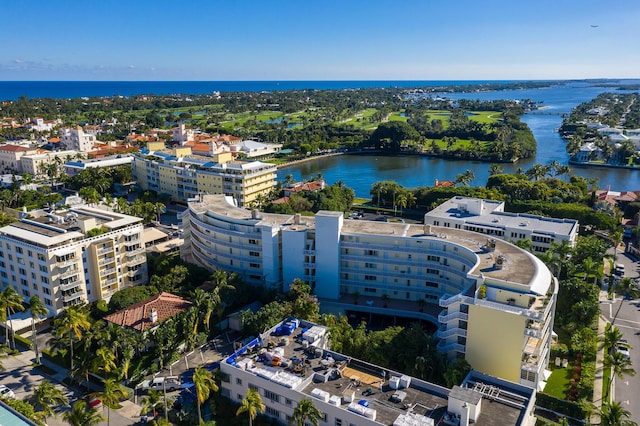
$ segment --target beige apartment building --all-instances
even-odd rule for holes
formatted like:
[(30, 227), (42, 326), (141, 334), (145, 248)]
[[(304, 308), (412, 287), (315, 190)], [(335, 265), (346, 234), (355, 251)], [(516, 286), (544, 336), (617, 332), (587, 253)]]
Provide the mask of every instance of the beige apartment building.
[(51, 214), (44, 211), (34, 211), (20, 220), (0, 229), (0, 280), (3, 289), (10, 285), (27, 301), (32, 295), (37, 295), (49, 309), (51, 314), (56, 314), (72, 305), (101, 300), (109, 300), (113, 293), (125, 287), (146, 283), (148, 278), (145, 249), (142, 237), (143, 228), (142, 219), (86, 206), (82, 206)]
[(143, 156), (135, 155), (132, 164), (133, 174), (139, 186), (145, 190), (153, 190), (161, 194), (168, 194), (173, 201), (184, 202), (201, 194), (222, 194), (233, 197), (235, 203), (241, 206), (246, 206), (262, 194), (267, 194), (276, 184), (276, 176), (277, 166), (257, 161), (250, 162), (242, 161), (231, 161), (223, 163), (216, 163), (213, 158), (191, 155), (191, 148), (177, 148), (171, 152), (142, 150)]

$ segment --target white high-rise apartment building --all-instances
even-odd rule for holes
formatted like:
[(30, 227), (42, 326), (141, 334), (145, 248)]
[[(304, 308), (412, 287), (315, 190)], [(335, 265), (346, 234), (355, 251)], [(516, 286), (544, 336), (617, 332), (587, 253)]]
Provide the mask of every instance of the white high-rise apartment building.
[(78, 126), (72, 129), (65, 129), (61, 136), (62, 143), (64, 143), (68, 150), (73, 150), (81, 152), (89, 152), (93, 150), (96, 139), (95, 135), (91, 134), (85, 133), (82, 127)]
[(298, 278), (310, 284), (319, 298), (323, 312), (353, 312), (363, 315), (381, 315), (422, 319), (438, 326), (439, 350), (452, 357), (464, 357), (475, 370), (538, 389), (545, 386), (558, 288), (557, 281), (543, 262), (530, 253), (506, 241), (461, 229), (408, 224), (344, 219), (342, 212), (320, 211), (314, 216), (266, 214), (235, 207), (229, 198), (221, 195), (205, 195), (191, 201), (187, 210), (181, 214), (185, 242), (181, 250), (182, 258), (212, 270), (218, 268), (237, 273), (249, 283), (280, 289)]
[(144, 243), (142, 236), (143, 228), (142, 219), (135, 217), (83, 206), (61, 212), (49, 213), (35, 210), (20, 220), (0, 229), (0, 280), (3, 289), (11, 285), (26, 301), (36, 294), (53, 315), (72, 305), (101, 300), (108, 300), (114, 292), (123, 288), (147, 282), (147, 268)]

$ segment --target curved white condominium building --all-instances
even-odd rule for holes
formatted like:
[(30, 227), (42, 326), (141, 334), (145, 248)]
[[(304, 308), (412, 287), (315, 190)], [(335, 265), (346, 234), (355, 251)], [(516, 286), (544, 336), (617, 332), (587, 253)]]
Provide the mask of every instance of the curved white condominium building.
[(237, 273), (249, 283), (281, 289), (297, 278), (309, 283), (319, 298), (323, 312), (353, 311), (423, 319), (438, 325), (439, 349), (453, 357), (464, 357), (475, 370), (538, 389), (544, 388), (558, 287), (549, 269), (536, 257), (508, 242), (465, 230), (424, 225), (344, 219), (342, 212), (320, 211), (314, 216), (266, 214), (235, 207), (231, 198), (223, 195), (204, 195), (189, 202), (189, 207), (181, 216), (185, 238), (181, 254), (184, 259), (213, 270), (218, 268)]

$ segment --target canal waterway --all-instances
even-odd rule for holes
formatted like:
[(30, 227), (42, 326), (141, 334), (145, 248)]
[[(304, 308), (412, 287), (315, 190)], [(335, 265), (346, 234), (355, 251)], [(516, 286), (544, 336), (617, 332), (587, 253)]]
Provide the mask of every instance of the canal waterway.
[[(419, 156), (398, 156), (345, 155), (333, 157), (324, 158), (278, 170), (278, 180), (283, 181), (289, 173), (298, 181), (309, 179), (321, 174), (330, 185), (340, 180), (347, 186), (353, 188), (357, 196), (367, 198), (374, 182), (385, 180), (392, 180), (407, 188), (433, 185), (435, 180), (455, 180), (456, 176), (466, 170), (471, 170), (475, 176), (471, 186), (482, 186), (486, 184), (489, 174), (490, 163), (463, 160), (449, 160)], [(526, 114), (521, 118), (531, 129), (537, 141), (537, 153), (535, 158), (513, 164), (501, 164), (506, 173), (514, 173), (519, 168), (527, 169), (536, 164), (548, 164), (555, 160), (562, 164), (568, 164), (568, 156), (565, 149), (566, 142), (561, 138), (557, 131), (562, 122), (562, 115), (570, 112), (577, 105), (595, 98), (598, 94), (614, 90), (585, 83), (574, 82), (563, 86), (539, 89), (468, 93), (449, 93), (441, 95), (453, 99), (480, 99), (484, 100), (507, 99), (528, 99), (539, 103), (543, 108)], [(572, 173), (586, 178), (598, 178), (598, 187), (603, 188), (609, 186), (614, 190), (640, 190), (640, 170), (579, 166), (571, 165)]]

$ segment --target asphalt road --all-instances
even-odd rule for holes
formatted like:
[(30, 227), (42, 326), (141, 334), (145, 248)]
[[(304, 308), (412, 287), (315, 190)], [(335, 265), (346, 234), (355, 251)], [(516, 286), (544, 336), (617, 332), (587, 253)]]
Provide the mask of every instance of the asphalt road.
[[(630, 356), (635, 370), (640, 373), (640, 299), (630, 300), (624, 300), (618, 295), (614, 301), (603, 301), (600, 305), (602, 314), (621, 331), (625, 339), (631, 345)], [(622, 404), (631, 414), (631, 419), (640, 424), (640, 406), (637, 402), (640, 394), (640, 376), (631, 377), (627, 376), (622, 379), (616, 378), (615, 382), (614, 399)], [(621, 263), (625, 265), (625, 277), (637, 278), (640, 274), (640, 264), (624, 254), (618, 253), (616, 263)]]

